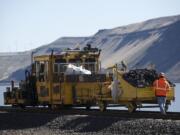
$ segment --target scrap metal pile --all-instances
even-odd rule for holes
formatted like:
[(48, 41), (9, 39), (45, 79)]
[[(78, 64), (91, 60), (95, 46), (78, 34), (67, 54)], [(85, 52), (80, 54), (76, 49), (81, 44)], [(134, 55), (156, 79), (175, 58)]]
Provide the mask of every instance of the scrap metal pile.
[(134, 69), (136, 70), (131, 70), (123, 75), (123, 78), (127, 81), (132, 85), (136, 87), (141, 87), (152, 86), (152, 85), (154, 81), (154, 80), (158, 78), (158, 72), (157, 74), (156, 70), (142, 69)]

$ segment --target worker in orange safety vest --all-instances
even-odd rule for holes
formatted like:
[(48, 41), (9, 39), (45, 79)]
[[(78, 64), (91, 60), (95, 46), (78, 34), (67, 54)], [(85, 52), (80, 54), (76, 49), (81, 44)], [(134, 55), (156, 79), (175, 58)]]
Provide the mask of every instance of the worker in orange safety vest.
[(155, 92), (155, 96), (157, 97), (157, 101), (159, 105), (161, 113), (164, 114), (166, 114), (165, 108), (166, 100), (167, 93), (169, 92), (170, 85), (167, 80), (166, 81), (165, 75), (164, 73), (160, 73), (159, 76), (160, 77), (156, 80), (155, 80), (153, 84)]

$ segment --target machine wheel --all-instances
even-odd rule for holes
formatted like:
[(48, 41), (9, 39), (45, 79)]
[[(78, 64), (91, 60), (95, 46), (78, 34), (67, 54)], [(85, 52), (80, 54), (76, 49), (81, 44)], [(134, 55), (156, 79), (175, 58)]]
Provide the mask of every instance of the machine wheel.
[(98, 103), (100, 111), (102, 112), (106, 110), (107, 105), (105, 101), (99, 101), (99, 103)]
[(90, 110), (91, 105), (90, 104), (86, 104), (86, 110)]
[(86, 102), (86, 109), (89, 110), (91, 106), (91, 104), (88, 100), (88, 102)]
[(16, 104), (12, 104), (12, 108), (17, 108), (19, 106)]
[(129, 103), (125, 106), (128, 108), (128, 112), (131, 113), (135, 112), (137, 108), (137, 107), (136, 103)]
[(90, 110), (90, 106), (88, 105), (86, 105), (86, 110)]
[(25, 109), (26, 106), (23, 104), (21, 104), (19, 105), (21, 109)]
[(51, 104), (51, 109), (54, 110), (62, 109), (63, 106), (57, 104), (53, 104), (52, 106)]
[[(52, 109), (52, 105), (50, 104), (48, 104), (48, 108), (51, 109)], [(44, 104), (44, 106), (45, 106), (45, 105)]]

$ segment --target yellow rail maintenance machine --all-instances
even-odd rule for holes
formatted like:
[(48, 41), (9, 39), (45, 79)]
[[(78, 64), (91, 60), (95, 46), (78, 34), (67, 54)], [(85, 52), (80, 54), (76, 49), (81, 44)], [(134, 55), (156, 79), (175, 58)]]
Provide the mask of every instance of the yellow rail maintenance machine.
[[(123, 106), (127, 107), (129, 112), (132, 112), (141, 107), (145, 107), (144, 104), (154, 104), (157, 106), (149, 106), (152, 107), (158, 107), (156, 99), (152, 85), (154, 80), (156, 79), (158, 75), (156, 71), (152, 69), (138, 69), (127, 71), (119, 69), (117, 65), (111, 67), (102, 72), (101, 64), (99, 58), (100, 54), (100, 50), (97, 48), (93, 48), (89, 45), (88, 45), (82, 49), (77, 48), (75, 49), (68, 49), (57, 54), (52, 51), (50, 55), (43, 55), (34, 57), (34, 61), (32, 65), (31, 71), (25, 70), (25, 80), (20, 82), (18, 87), (14, 87), (13, 82), (12, 83), (12, 88), (8, 87), (6, 92), (4, 94), (4, 101), (6, 105), (19, 106), (23, 107), (28, 106), (40, 106), (38, 105), (48, 106), (52, 108), (56, 108), (68, 106), (85, 106), (87, 109), (94, 105), (98, 105), (101, 111), (105, 111), (107, 106)], [(175, 99), (174, 90), (174, 86), (171, 82), (171, 87), (169, 92), (167, 96), (166, 109), (168, 109), (168, 105), (170, 105), (171, 101)]]

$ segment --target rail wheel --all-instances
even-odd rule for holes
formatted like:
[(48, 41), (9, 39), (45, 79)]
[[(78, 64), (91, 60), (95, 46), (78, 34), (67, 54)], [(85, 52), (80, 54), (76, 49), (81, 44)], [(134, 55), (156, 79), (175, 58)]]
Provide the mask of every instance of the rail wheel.
[(21, 104), (19, 105), (21, 109), (25, 109), (26, 106), (23, 104)]
[(86, 109), (89, 110), (91, 106), (91, 102), (87, 101), (86, 104)]
[(90, 110), (91, 105), (90, 104), (86, 104), (86, 110)]
[(88, 105), (86, 105), (86, 110), (90, 110), (90, 106)]
[(16, 104), (12, 104), (12, 108), (17, 108), (19, 106)]
[(125, 106), (128, 108), (128, 112), (131, 113), (135, 112), (137, 108), (137, 107), (136, 103), (129, 103)]
[(105, 101), (99, 101), (99, 103), (98, 103), (100, 111), (102, 112), (106, 110), (107, 105)]
[[(52, 105), (50, 104), (48, 104), (48, 108), (51, 109), (52, 109)], [(45, 107), (47, 105), (42, 105)]]

